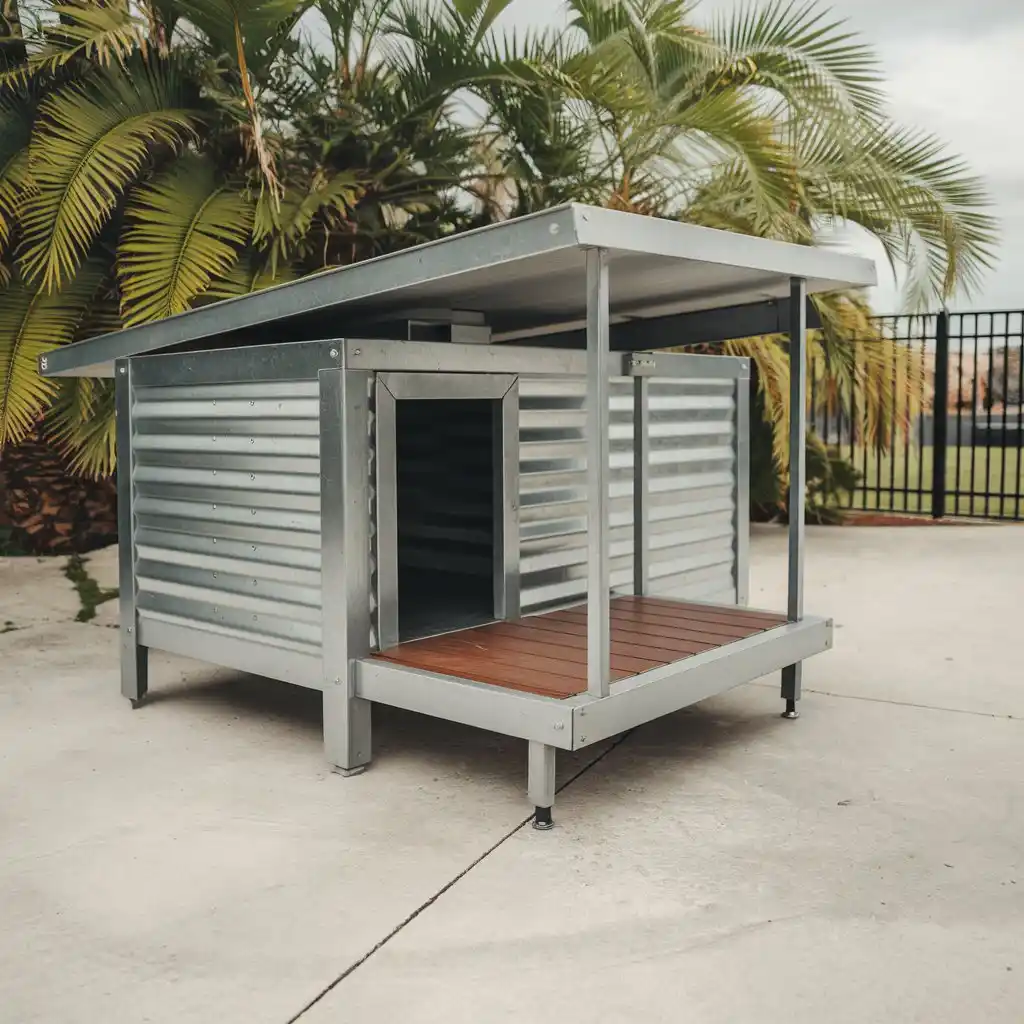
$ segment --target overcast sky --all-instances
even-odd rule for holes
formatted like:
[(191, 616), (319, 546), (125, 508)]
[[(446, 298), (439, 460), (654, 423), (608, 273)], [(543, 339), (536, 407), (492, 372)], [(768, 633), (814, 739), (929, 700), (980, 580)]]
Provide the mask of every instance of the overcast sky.
[[(993, 211), (1000, 222), (1002, 238), (996, 269), (988, 274), (979, 293), (966, 299), (961, 297), (952, 305), (961, 309), (1024, 308), (1024, 57), (1024, 2), (1017, 0), (833, 0), (825, 4), (875, 47), (884, 65), (893, 118), (907, 124), (922, 127), (947, 140), (951, 148), (969, 159), (975, 171), (985, 179), (995, 202)], [(564, 22), (562, 0), (515, 0), (509, 18), (519, 25)], [(880, 262), (875, 307), (880, 312), (896, 311), (900, 300), (886, 263)], [(706, 0), (697, 7), (695, 20), (734, 6), (731, 0)], [(866, 254), (878, 255), (869, 245)]]

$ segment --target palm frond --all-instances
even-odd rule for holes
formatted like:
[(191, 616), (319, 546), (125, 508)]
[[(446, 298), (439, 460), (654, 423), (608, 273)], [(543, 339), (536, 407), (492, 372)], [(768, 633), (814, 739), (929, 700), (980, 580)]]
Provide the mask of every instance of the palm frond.
[(249, 240), (253, 223), (253, 204), (239, 187), (218, 180), (214, 164), (208, 159), (187, 153), (159, 176), (133, 189), (126, 211), (126, 225), (118, 247), (118, 271), (124, 320), (128, 326), (186, 311), (214, 280), (227, 273)]
[(105, 3), (97, 3), (93, 0), (66, 0), (52, 6), (51, 12), (60, 20), (44, 28), (46, 44), (29, 58), (28, 69), (32, 74), (53, 73), (77, 59), (83, 59), (101, 67), (125, 63), (136, 50), (146, 51), (148, 23), (129, 0), (111, 0)]
[(275, 273), (271, 272), (265, 261), (254, 254), (248, 254), (235, 262), (226, 274), (212, 282), (210, 286), (197, 300), (197, 305), (251, 294), (262, 289), (295, 280), (302, 275), (292, 264), (279, 263)]
[(17, 441), (26, 436), (40, 414), (48, 405), (56, 390), (55, 382), (40, 376), (37, 367), (38, 358), (58, 345), (70, 342), (87, 311), (101, 278), (98, 267), (84, 266), (66, 288), (58, 293), (32, 286), (16, 275), (0, 295), (0, 447)]
[(756, 3), (747, 1), (741, 8), (715, 18), (711, 35), (721, 46), (721, 53), (712, 58), (714, 66), (707, 71), (708, 77), (736, 75), (739, 80), (783, 96), (792, 107), (805, 113), (820, 110), (878, 116), (885, 106), (880, 63), (872, 48), (858, 38), (844, 19), (835, 19), (829, 10), (810, 0), (774, 0)]
[(0, 97), (0, 258), (4, 255), (15, 231), (21, 204), (31, 185), (28, 170), (28, 145), (32, 128), (32, 110), (27, 104), (15, 98)]
[(290, 186), (286, 189), (278, 209), (263, 196), (257, 204), (253, 238), (257, 246), (266, 251), (270, 274), (275, 277), (279, 267), (293, 260), (306, 244), (311, 225), (317, 216), (329, 212), (336, 213), (343, 222), (349, 220), (362, 189), (356, 175), (350, 171), (342, 171), (329, 178), (319, 171), (307, 187)]
[(117, 206), (124, 190), (136, 180), (158, 146), (175, 152), (196, 136), (197, 115), (185, 107), (182, 83), (171, 67), (156, 69), (134, 68), (132, 74), (108, 73), (86, 83), (67, 86), (43, 100), (30, 147), (30, 170), (36, 188), (23, 204), (21, 218), (28, 241), (20, 255), (20, 265), (26, 278), (52, 291), (73, 277), (91, 244)]
[(61, 378), (51, 407), (47, 414), (45, 429), (47, 438), (64, 454), (73, 473), (95, 479), (109, 476), (115, 469), (117, 460), (116, 443), (115, 389), (113, 379), (73, 378)]

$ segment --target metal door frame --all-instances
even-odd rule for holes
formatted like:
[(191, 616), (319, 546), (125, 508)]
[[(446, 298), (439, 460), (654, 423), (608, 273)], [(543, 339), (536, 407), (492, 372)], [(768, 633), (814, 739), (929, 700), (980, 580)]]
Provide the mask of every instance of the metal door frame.
[(497, 620), (514, 619), (519, 617), (519, 496), (518, 375), (503, 373), (379, 372), (374, 387), (375, 483), (375, 525), (376, 571), (375, 588), (378, 648), (384, 650), (399, 643), (396, 403), (402, 400), (489, 400), (494, 402), (494, 615)]

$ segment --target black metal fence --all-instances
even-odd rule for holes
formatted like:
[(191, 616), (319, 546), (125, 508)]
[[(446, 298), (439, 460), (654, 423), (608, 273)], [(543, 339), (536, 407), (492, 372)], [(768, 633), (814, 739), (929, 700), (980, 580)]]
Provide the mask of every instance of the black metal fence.
[(819, 371), (812, 376), (812, 422), (819, 436), (854, 466), (861, 478), (844, 503), (854, 510), (1021, 520), (1024, 516), (1024, 411), (1024, 310), (901, 315), (878, 318), (886, 342), (875, 342), (874, 375), (888, 372), (894, 403), (904, 415), (886, 424), (880, 440), (863, 424), (864, 386), (849, 382), (837, 401), (825, 401), (829, 384)]

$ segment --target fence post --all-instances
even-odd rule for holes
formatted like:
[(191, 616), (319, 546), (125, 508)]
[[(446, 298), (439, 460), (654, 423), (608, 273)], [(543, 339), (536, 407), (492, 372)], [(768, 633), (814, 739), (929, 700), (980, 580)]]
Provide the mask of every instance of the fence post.
[(945, 515), (947, 481), (946, 476), (948, 437), (949, 355), (949, 313), (944, 309), (938, 313), (936, 323), (936, 345), (934, 383), (932, 409), (933, 413), (932, 518), (939, 519)]

